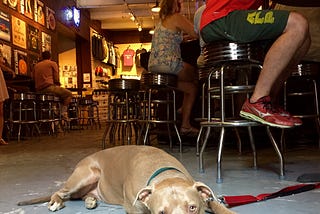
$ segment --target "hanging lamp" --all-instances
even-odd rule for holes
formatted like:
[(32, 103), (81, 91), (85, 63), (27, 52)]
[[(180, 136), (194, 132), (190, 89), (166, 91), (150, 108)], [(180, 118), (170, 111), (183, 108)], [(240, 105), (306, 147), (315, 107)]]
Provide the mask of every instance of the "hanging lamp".
[(157, 13), (160, 11), (160, 8), (158, 0), (156, 0), (156, 5), (150, 9), (152, 10), (150, 11)]

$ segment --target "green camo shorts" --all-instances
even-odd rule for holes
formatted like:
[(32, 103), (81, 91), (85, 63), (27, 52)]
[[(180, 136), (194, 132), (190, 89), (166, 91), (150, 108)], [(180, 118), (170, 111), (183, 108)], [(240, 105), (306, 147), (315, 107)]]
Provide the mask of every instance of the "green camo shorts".
[(208, 43), (215, 41), (224, 40), (229, 40), (235, 42), (245, 43), (260, 40), (265, 40), (274, 39), (281, 35), (284, 30), (286, 26), (289, 14), (289, 11), (279, 10), (237, 10), (230, 13), (226, 16), (210, 23), (202, 29), (201, 34), (205, 42)]

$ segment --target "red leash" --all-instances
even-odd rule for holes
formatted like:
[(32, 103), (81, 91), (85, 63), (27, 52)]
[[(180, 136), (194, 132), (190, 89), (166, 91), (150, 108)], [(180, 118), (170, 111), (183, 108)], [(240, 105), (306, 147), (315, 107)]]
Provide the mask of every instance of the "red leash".
[(272, 193), (268, 193), (260, 194), (256, 196), (249, 195), (231, 196), (222, 196), (222, 202), (226, 204), (228, 207), (232, 207), (247, 204), (266, 200), (278, 197), (281, 197), (299, 193), (312, 190), (315, 189), (320, 188), (320, 183), (315, 183), (311, 184), (300, 184), (284, 188), (279, 191)]

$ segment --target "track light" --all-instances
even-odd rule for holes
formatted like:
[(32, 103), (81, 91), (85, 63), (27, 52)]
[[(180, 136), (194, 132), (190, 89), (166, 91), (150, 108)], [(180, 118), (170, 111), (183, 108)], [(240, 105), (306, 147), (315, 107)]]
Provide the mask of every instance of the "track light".
[(153, 35), (154, 33), (154, 28), (150, 30), (149, 33), (149, 34)]
[(150, 9), (152, 10), (150, 11), (158, 13), (160, 10), (160, 8), (158, 0), (156, 0), (156, 5)]

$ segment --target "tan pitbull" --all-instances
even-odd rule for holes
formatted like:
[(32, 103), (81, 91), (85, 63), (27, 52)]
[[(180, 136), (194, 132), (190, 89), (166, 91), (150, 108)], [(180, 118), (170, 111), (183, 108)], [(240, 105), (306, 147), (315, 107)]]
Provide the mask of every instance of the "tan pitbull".
[(49, 198), (36, 199), (18, 203), (18, 205), (24, 205), (49, 201), (48, 206), (49, 210), (56, 211), (64, 207), (64, 201), (71, 199), (84, 199), (86, 208), (91, 209), (95, 208), (98, 200), (111, 204), (123, 205), (127, 213), (134, 214), (202, 214), (210, 208), (213, 213), (220, 214), (234, 213), (218, 202), (211, 189), (203, 183), (194, 181), (192, 177), (181, 163), (177, 159), (160, 149), (149, 146), (142, 146), (128, 145), (115, 147), (97, 152), (85, 158), (78, 163), (73, 173), (68, 179), (63, 187)]

